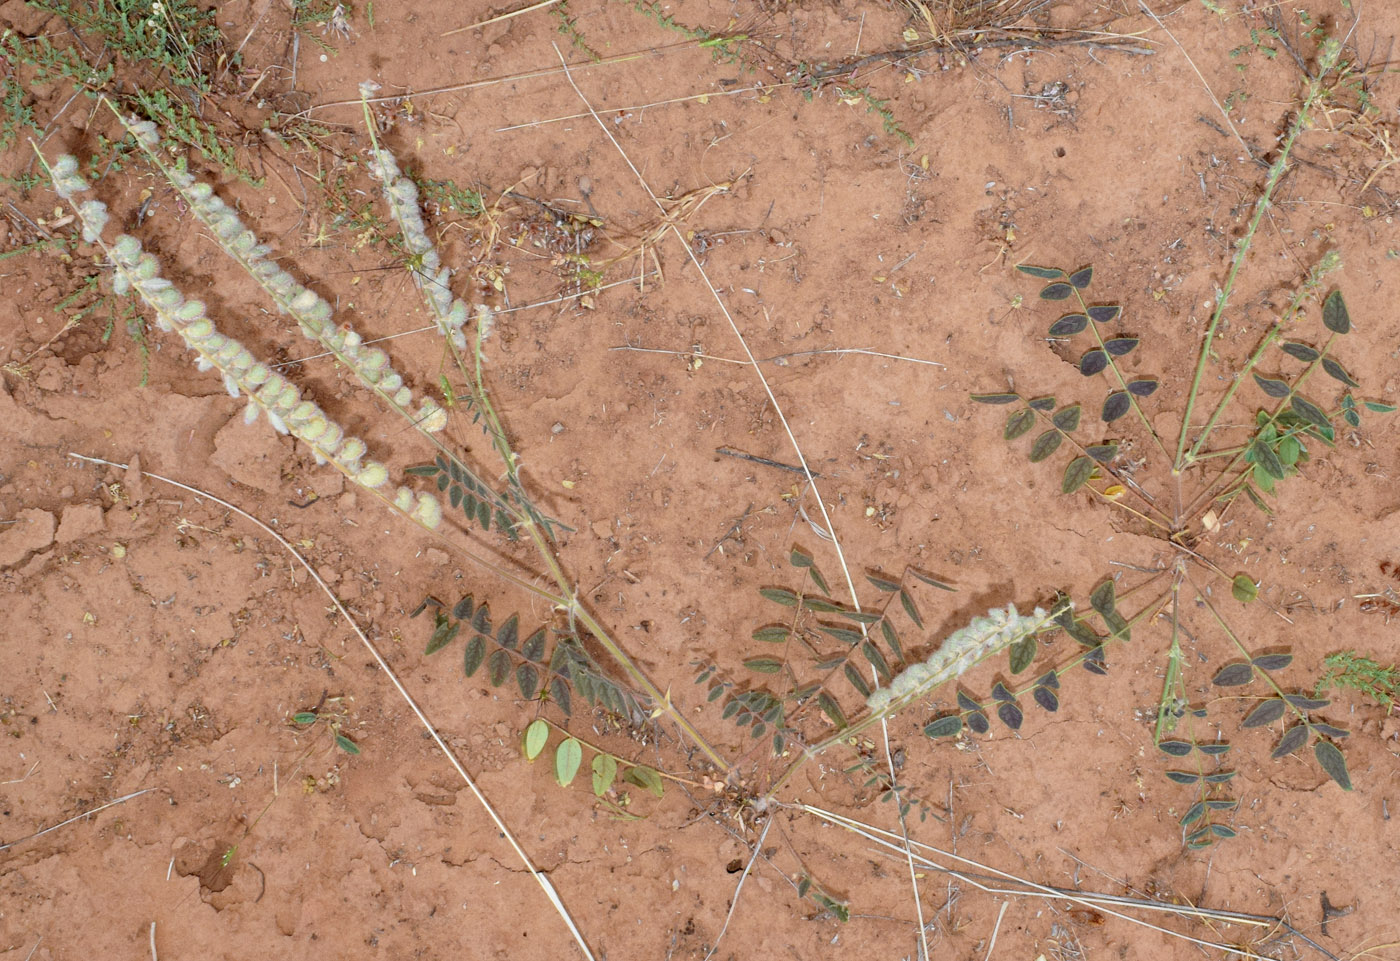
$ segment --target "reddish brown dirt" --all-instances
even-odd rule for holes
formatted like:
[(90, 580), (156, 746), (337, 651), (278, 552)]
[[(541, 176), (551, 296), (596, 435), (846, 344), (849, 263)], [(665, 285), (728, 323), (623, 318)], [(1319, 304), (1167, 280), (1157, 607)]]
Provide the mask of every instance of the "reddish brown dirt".
[[(558, 916), (325, 596), (274, 540), (217, 504), (139, 474), (71, 460), (69, 452), (130, 462), (235, 503), (283, 533), (332, 585), (555, 887), (598, 958), (702, 958), (721, 933), (750, 844), (768, 833), (716, 957), (917, 957), (908, 866), (790, 806), (756, 818), (708, 800), (700, 756), (680, 749), (673, 728), (631, 739), (583, 711), (572, 722), (579, 734), (682, 779), (660, 802), (632, 788), (628, 821), (520, 757), (519, 738), (537, 708), (421, 653), (429, 625), (406, 616), (426, 596), (474, 595), (537, 622), (550, 612), (419, 534), (262, 423), (245, 428), (238, 403), (156, 331), (144, 386), (142, 354), (105, 307), (66, 331), (57, 304), (101, 270), (91, 246), (0, 260), (0, 586), (0, 958), (145, 957), (153, 924), (160, 958), (580, 957)], [(610, 64), (579, 64), (572, 75), (654, 192), (671, 197), (734, 180), (681, 222), (755, 357), (791, 425), (853, 571), (920, 566), (959, 590), (918, 594), (928, 629), (908, 642), (920, 652), (987, 607), (1086, 594), (1107, 573), (1169, 561), (1163, 544), (1097, 501), (1059, 495), (1059, 460), (1035, 466), (1001, 438), (1001, 412), (969, 402), (972, 390), (1092, 396), (1042, 336), (1053, 316), (1015, 262), (1095, 263), (1095, 292), (1125, 305), (1124, 328), (1143, 337), (1136, 365), (1164, 383), (1147, 407), (1174, 441), (1201, 331), (1264, 179), (1205, 92), (1203, 77), (1252, 151), (1270, 160), (1304, 85), (1290, 54), (1250, 48), (1268, 5), (1232, 1), (1159, 10), (1179, 46), (1132, 4), (1053, 4), (1027, 24), (1141, 35), (1152, 55), (1081, 46), (936, 55), (864, 76), (914, 146), (827, 85), (809, 102), (766, 71), (716, 61), (622, 4), (572, 7), (579, 31)], [(797, 584), (786, 557), (794, 542), (812, 552), (840, 597), (837, 556), (796, 510), (820, 520), (796, 473), (716, 453), (721, 446), (792, 465), (796, 456), (742, 348), (674, 236), (622, 260), (604, 279), (660, 266), (665, 278), (535, 307), (566, 292), (537, 205), (501, 199), (503, 305), (488, 377), (541, 506), (570, 526), (561, 557), (602, 621), (755, 790), (782, 769), (692, 683), (701, 660), (741, 679), (753, 629), (775, 616), (757, 589)], [(1345, 727), (1353, 793), (1332, 785), (1306, 752), (1271, 761), (1273, 732), (1238, 730), (1243, 709), (1207, 684), (1233, 651), (1193, 603), (1190, 689), (1232, 743), (1235, 838), (1205, 852), (1184, 851), (1176, 821), (1195, 795), (1167, 781), (1151, 735), (1168, 640), (1158, 627), (1111, 651), (1109, 677), (1067, 673), (1056, 715), (1031, 709), (1020, 733), (933, 743), (919, 729), (952, 695), (890, 723), (901, 779), (934, 817), (910, 821), (914, 837), (1033, 881), (1286, 917), (1337, 957), (1397, 939), (1396, 721), (1367, 699), (1344, 693), (1325, 716)], [(508, 190), (597, 218), (594, 261), (620, 254), (657, 225), (656, 207), (560, 73), (552, 43), (570, 51), (544, 11), (443, 37), (500, 9), (380, 3), (351, 11), (349, 38), (307, 29), (295, 60), (287, 10), (264, 2), (221, 4), (218, 23), (245, 61), (210, 100), (259, 190), (194, 161), (294, 269), (375, 337), (423, 326), (423, 309), (389, 251), (335, 225), (312, 178), (329, 170), (371, 197), (372, 181), (343, 162), (366, 148), (355, 87), (371, 77), (387, 96), (448, 87), (379, 108), (384, 137), (406, 165), (498, 198)], [(1240, 503), (1200, 551), (1261, 581), (1262, 604), (1228, 611), (1250, 649), (1294, 652), (1285, 683), (1309, 689), (1326, 654), (1350, 648), (1393, 663), (1397, 626), (1354, 599), (1391, 588), (1379, 565), (1396, 561), (1400, 420), (1371, 415), (1285, 485), (1271, 520)], [(1369, 397), (1396, 402), (1396, 171), (1376, 138), (1395, 135), (1396, 80), (1373, 71), (1367, 83), (1382, 113), (1364, 125), (1338, 100), (1303, 134), (1218, 343), (1223, 361), (1245, 357), (1310, 265), (1332, 248), (1356, 329), (1338, 351)], [(928, 874), (920, 879), (924, 917), (938, 958), (1180, 958), (1194, 948), (1111, 918)], [(140, 162), (129, 161), (96, 187), (121, 219), (152, 199), (139, 232), (179, 283), (261, 353), (295, 361), (311, 352)], [(733, 9), (736, 29), (768, 44), (763, 64), (897, 48), (911, 21), (903, 8), (763, 4)], [(293, 375), (398, 468), (426, 458), (416, 439), (324, 358), (295, 366)], [(778, 796), (895, 829), (894, 812), (836, 750), (805, 767)], [(52, 85), (32, 94), (47, 154), (93, 154), (113, 126), (90, 101)], [(1392, 51), (1400, 17), (1376, 0), (1311, 11), (1374, 68)], [(1, 252), (72, 231), (47, 188), (7, 189)], [(1325, 957), (1301, 941), (1169, 919), (1204, 940), (1249, 941), (1269, 957)], [(430, 335), (393, 340), (395, 362), (431, 388), (442, 357)], [(290, 717), (329, 704), (363, 753), (352, 757)], [(61, 39), (63, 22), (10, 0), (2, 26)], [(474, 265), (482, 220), (440, 233), (448, 263)], [(852, 907), (844, 925), (794, 890), (804, 871)], [(1139, 480), (1169, 495), (1169, 464), (1138, 431)], [(689, 2), (670, 11), (680, 22), (726, 29), (729, 6)], [(287, 136), (286, 115), (309, 106), (325, 135), (304, 143)], [(1004, 671), (1004, 660), (964, 679), (981, 696)], [(141, 795), (36, 838), (35, 833), (135, 791)], [(10, 177), (35, 168), (18, 146), (1, 158)], [(463, 417), (453, 435), (484, 457), (479, 432)], [(1311, 302), (1296, 336), (1316, 338), (1318, 306)], [(937, 363), (822, 352), (849, 347)], [(1352, 912), (1321, 926), (1323, 897)], [(885, 764), (878, 727), (860, 749)]]

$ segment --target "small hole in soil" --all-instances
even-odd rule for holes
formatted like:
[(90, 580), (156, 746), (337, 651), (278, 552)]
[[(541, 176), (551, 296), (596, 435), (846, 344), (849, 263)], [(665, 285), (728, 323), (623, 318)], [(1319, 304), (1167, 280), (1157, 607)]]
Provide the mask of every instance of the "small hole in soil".
[(1066, 156), (1066, 151), (1064, 147), (1057, 147), (1055, 150), (1055, 156), (1058, 158), (1062, 158)]
[(727, 873), (732, 874), (737, 873), (743, 869), (743, 864), (741, 860), (737, 858), (730, 860), (726, 866)]

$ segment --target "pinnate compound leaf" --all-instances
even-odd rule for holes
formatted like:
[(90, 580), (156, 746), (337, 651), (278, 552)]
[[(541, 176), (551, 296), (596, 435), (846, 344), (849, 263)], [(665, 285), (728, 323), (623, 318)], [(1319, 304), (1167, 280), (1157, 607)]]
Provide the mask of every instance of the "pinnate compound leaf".
[(592, 790), (595, 795), (600, 797), (607, 793), (613, 785), (618, 769), (617, 761), (613, 756), (606, 754), (597, 754), (591, 763), (592, 781)]
[(567, 787), (574, 779), (582, 762), (582, 745), (577, 739), (570, 737), (561, 742), (556, 750), (554, 768), (555, 778), (560, 787)]
[(783, 667), (783, 662), (780, 658), (765, 657), (747, 658), (743, 663), (746, 668), (758, 673), (771, 674), (779, 673)]
[(997, 709), (997, 714), (1000, 720), (1011, 730), (1019, 730), (1024, 720), (1024, 714), (1021, 708), (1014, 702), (1006, 702), (999, 705)]
[(1085, 289), (1090, 285), (1093, 274), (1093, 267), (1089, 266), (1080, 269), (1072, 273), (1069, 277), (1069, 282), (1077, 289), (1081, 290)]
[(1280, 698), (1271, 698), (1259, 704), (1248, 713), (1242, 722), (1242, 727), (1249, 728), (1266, 726), (1273, 723), (1282, 717), (1286, 708), (1286, 703)]
[(1216, 686), (1227, 687), (1245, 686), (1253, 680), (1254, 674), (1254, 668), (1248, 663), (1235, 663), (1227, 665), (1219, 670), (1212, 679), (1212, 684)]
[(973, 394), (969, 396), (973, 402), (992, 405), (1004, 405), (1014, 403), (1021, 399), (1019, 395), (1015, 393), (990, 393), (986, 394)]
[(1120, 305), (1095, 305), (1087, 308), (1088, 317), (1096, 323), (1101, 324), (1110, 323), (1119, 317), (1122, 309)]
[(1146, 397), (1154, 393), (1159, 388), (1159, 383), (1156, 379), (1150, 378), (1139, 378), (1128, 382), (1126, 386), (1128, 391), (1135, 396)]
[(1091, 376), (1102, 372), (1108, 365), (1108, 356), (1103, 349), (1093, 348), (1081, 356), (1078, 366), (1081, 373), (1085, 376)]
[(1008, 441), (1014, 440), (1027, 432), (1034, 426), (1036, 418), (1034, 411), (1028, 408), (1024, 408), (1013, 412), (1008, 418), (1004, 430), (1004, 439)]
[(801, 599), (792, 591), (781, 588), (763, 588), (758, 591), (763, 598), (783, 606), (796, 607)]
[(1110, 339), (1104, 342), (1104, 348), (1111, 356), (1124, 356), (1131, 352), (1140, 342), (1140, 338), (1124, 336)]
[(1359, 388), (1360, 384), (1352, 378), (1342, 365), (1331, 357), (1323, 357), (1320, 365), (1328, 375), (1350, 387)]
[(489, 681), (493, 687), (499, 687), (511, 674), (512, 661), (510, 655), (504, 650), (496, 650), (490, 657), (487, 664)]
[(1337, 746), (1326, 740), (1319, 740), (1314, 745), (1314, 754), (1318, 763), (1327, 774), (1345, 791), (1352, 791), (1352, 785), (1346, 765), (1343, 753)]
[(1034, 661), (1038, 646), (1037, 640), (1034, 635), (1030, 635), (1012, 644), (1009, 653), (1009, 668), (1012, 674), (1018, 674), (1026, 670)]
[(1124, 416), (1131, 408), (1130, 396), (1127, 391), (1115, 391), (1106, 396), (1101, 412), (1101, 420), (1105, 423), (1110, 423)]
[(1279, 759), (1298, 750), (1306, 743), (1308, 735), (1308, 725), (1304, 723), (1299, 723), (1287, 729), (1270, 755), (1274, 759)]
[(523, 740), (524, 754), (527, 760), (533, 761), (540, 755), (547, 743), (550, 729), (546, 720), (542, 718), (537, 718), (526, 729)]
[(1232, 596), (1241, 603), (1250, 603), (1258, 597), (1258, 585), (1246, 574), (1241, 573), (1235, 576), (1232, 582)]
[(1078, 456), (1068, 464), (1062, 481), (1062, 493), (1069, 494), (1075, 492), (1092, 478), (1096, 470), (1096, 465), (1093, 459), (1087, 456)]
[(1081, 407), (1077, 404), (1064, 407), (1052, 416), (1052, 424), (1063, 432), (1068, 433), (1072, 432), (1078, 428), (1081, 418)]
[(485, 654), (485, 639), (478, 634), (468, 642), (464, 651), (463, 667), (465, 677), (471, 677), (481, 665)]
[(1328, 416), (1317, 406), (1303, 398), (1295, 395), (1290, 402), (1290, 406), (1293, 412), (1303, 420), (1323, 430), (1330, 430), (1331, 426)]
[(1087, 327), (1088, 321), (1087, 315), (1080, 313), (1064, 315), (1054, 322), (1049, 329), (1049, 337), (1065, 337), (1072, 336), (1081, 332)]
[(1183, 757), (1189, 755), (1193, 749), (1193, 745), (1188, 741), (1177, 739), (1169, 739), (1158, 743), (1158, 748), (1165, 753), (1171, 756), (1178, 757)]
[(1059, 705), (1058, 697), (1053, 690), (1043, 686), (1039, 686), (1033, 689), (1032, 696), (1035, 701), (1042, 709), (1052, 713), (1057, 712)]
[(1298, 342), (1283, 342), (1280, 347), (1284, 352), (1301, 361), (1309, 363), (1317, 361), (1321, 356), (1320, 352), (1309, 345)]
[(1325, 300), (1323, 306), (1323, 323), (1327, 329), (1339, 334), (1347, 334), (1351, 328), (1349, 313), (1340, 290), (1334, 290)]
[(1020, 272), (1040, 279), (1051, 280), (1056, 280), (1065, 276), (1064, 271), (1058, 268), (1043, 267), (1026, 264), (1020, 264), (1015, 267)]
[(962, 729), (963, 723), (960, 715), (954, 714), (938, 718), (928, 724), (924, 728), (924, 733), (931, 738), (950, 737), (958, 735)]
[(1254, 380), (1264, 393), (1271, 397), (1278, 398), (1286, 397), (1292, 392), (1287, 382), (1279, 379), (1265, 377), (1256, 372), (1251, 372)]
[(1072, 294), (1074, 289), (1070, 284), (1063, 282), (1056, 282), (1047, 285), (1041, 290), (1039, 295), (1042, 300), (1051, 301), (1060, 301), (1068, 299)]
[(1033, 443), (1029, 456), (1030, 461), (1034, 463), (1043, 461), (1052, 455), (1062, 443), (1063, 436), (1058, 430), (1048, 430), (1039, 435)]
[(1286, 653), (1260, 655), (1253, 658), (1251, 662), (1254, 666), (1263, 670), (1271, 671), (1284, 669), (1292, 663), (1293, 655)]

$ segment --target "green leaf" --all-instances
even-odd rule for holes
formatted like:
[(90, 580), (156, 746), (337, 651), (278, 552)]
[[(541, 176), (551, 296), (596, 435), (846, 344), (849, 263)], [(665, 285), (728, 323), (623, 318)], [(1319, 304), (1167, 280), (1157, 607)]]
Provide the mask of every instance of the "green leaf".
[(1200, 819), (1207, 808), (1203, 802), (1198, 801), (1192, 805), (1182, 817), (1179, 822), (1183, 827), (1189, 827)]
[(294, 724), (302, 725), (313, 724), (318, 720), (318, 716), (316, 712), (299, 712), (293, 715), (292, 720)]
[(437, 475), (440, 469), (436, 464), (430, 465), (417, 465), (405, 469), (405, 474), (416, 476), (431, 477)]
[(627, 769), (623, 776), (625, 780), (649, 791), (658, 799), (663, 797), (664, 791), (664, 783), (658, 772), (647, 766), (638, 765)]
[(973, 402), (994, 405), (1004, 405), (1014, 403), (1021, 399), (1019, 395), (1015, 393), (992, 393), (988, 394), (973, 394), (969, 396)]
[(1392, 405), (1369, 401), (1364, 401), (1363, 404), (1368, 410), (1379, 413), (1387, 413), (1396, 411), (1397, 407)]
[(790, 633), (790, 629), (785, 626), (769, 626), (755, 630), (751, 635), (753, 640), (762, 642), (779, 643), (786, 641)]
[(482, 603), (476, 610), (471, 619), (471, 624), (472, 628), (476, 633), (484, 635), (488, 637), (492, 636), (493, 632), (492, 624), (489, 611), (489, 607), (487, 603)]
[(1231, 745), (1228, 743), (1201, 743), (1196, 745), (1196, 749), (1205, 755), (1215, 757), (1222, 756), (1230, 751)]
[(523, 741), (525, 758), (529, 761), (533, 761), (540, 755), (547, 743), (550, 729), (547, 721), (542, 718), (537, 718), (526, 729)]
[(1089, 456), (1078, 456), (1068, 464), (1062, 482), (1062, 493), (1069, 494), (1075, 492), (1092, 478), (1096, 470), (1096, 462)]
[(1248, 575), (1243, 573), (1235, 576), (1232, 583), (1232, 596), (1241, 603), (1250, 603), (1258, 597), (1258, 586)]
[(1317, 761), (1326, 773), (1345, 791), (1352, 791), (1352, 785), (1342, 751), (1329, 741), (1325, 740), (1319, 740), (1314, 745), (1314, 754)]
[(1087, 327), (1088, 321), (1087, 315), (1080, 313), (1063, 315), (1051, 325), (1048, 332), (1050, 337), (1068, 337), (1079, 333)]
[(1290, 402), (1290, 406), (1293, 412), (1303, 420), (1321, 429), (1330, 430), (1330, 419), (1320, 408), (1301, 397), (1295, 395)]
[(1068, 433), (1072, 432), (1078, 428), (1081, 418), (1081, 407), (1077, 404), (1064, 407), (1052, 416), (1052, 424), (1063, 432)]
[(439, 612), (437, 616), (436, 626), (431, 639), (425, 650), (425, 655), (431, 655), (451, 643), (457, 635), (460, 629), (460, 624), (452, 621)]
[(1029, 458), (1032, 463), (1043, 461), (1049, 457), (1058, 449), (1062, 442), (1063, 436), (1059, 431), (1053, 429), (1044, 432), (1038, 436), (1032, 445)]
[(790, 556), (789, 561), (794, 567), (801, 568), (810, 568), (813, 564), (813, 558), (799, 547), (793, 546), (790, 551)]
[(511, 675), (512, 660), (509, 654), (504, 650), (496, 650), (488, 659), (487, 665), (488, 669), (488, 679), (493, 687), (499, 687)]
[(1159, 386), (1159, 382), (1151, 378), (1141, 378), (1129, 381), (1126, 385), (1128, 391), (1133, 395), (1143, 397), (1149, 396), (1155, 392)]
[[(1323, 323), (1326, 328), (1338, 334), (1347, 334), (1351, 328), (1349, 313), (1340, 290), (1334, 290), (1325, 300), (1323, 306)], [(1343, 775), (1345, 770), (1343, 766)]]
[(1116, 607), (1115, 592), (1115, 583), (1111, 577), (1098, 585), (1092, 592), (1090, 596), (1091, 607), (1102, 616), (1106, 617), (1114, 613)]
[(1255, 460), (1256, 466), (1275, 479), (1283, 479), (1285, 475), (1285, 470), (1276, 452), (1267, 444), (1257, 439), (1251, 444), (1249, 449)]
[(618, 768), (617, 760), (611, 755), (605, 753), (596, 755), (591, 763), (592, 779), (592, 789), (595, 796), (601, 797), (609, 790), (614, 782)]
[(1104, 350), (1099, 348), (1093, 348), (1082, 355), (1078, 364), (1080, 372), (1085, 376), (1091, 376), (1101, 372), (1108, 367), (1108, 356)]
[(1110, 339), (1104, 342), (1104, 348), (1111, 356), (1124, 356), (1131, 352), (1140, 342), (1140, 338), (1123, 336)]
[(1111, 423), (1126, 414), (1131, 408), (1131, 399), (1127, 391), (1114, 391), (1107, 396), (1101, 409), (1101, 420), (1105, 423)]
[(900, 588), (900, 583), (879, 575), (867, 572), (866, 576), (868, 581), (880, 591), (886, 593), (892, 593)]
[(1059, 700), (1057, 695), (1050, 688), (1042, 686), (1036, 686), (1032, 692), (1032, 698), (1042, 709), (1052, 713), (1057, 712), (1059, 705)]
[(1038, 647), (1037, 638), (1033, 635), (1029, 635), (1012, 644), (1009, 651), (1009, 669), (1013, 675), (1021, 673), (1027, 669), (1034, 661)]
[(763, 598), (787, 607), (796, 607), (799, 602), (799, 597), (792, 591), (781, 588), (763, 588), (758, 591)]
[(1224, 687), (1231, 687), (1248, 685), (1254, 678), (1254, 668), (1248, 663), (1234, 663), (1221, 668), (1212, 679), (1212, 685)]
[(960, 733), (963, 725), (961, 717), (955, 714), (938, 718), (924, 726), (924, 732), (929, 738), (952, 737)]
[(1175, 783), (1188, 785), (1198, 783), (1201, 779), (1201, 775), (1193, 772), (1169, 770), (1164, 773), (1167, 778)]
[(851, 684), (855, 688), (862, 698), (869, 698), (871, 691), (869, 685), (852, 664), (848, 663), (844, 666), (843, 671), (847, 679)]
[(1026, 402), (1030, 408), (1043, 412), (1048, 412), (1053, 410), (1056, 405), (1055, 396), (1045, 396), (1030, 399)]
[(915, 568), (908, 568), (909, 572), (919, 580), (924, 583), (935, 588), (949, 592), (957, 592), (957, 588), (934, 578), (922, 572)]
[(503, 648), (514, 650), (518, 644), (519, 636), (519, 616), (514, 614), (498, 628), (496, 636), (496, 643)]
[(539, 627), (521, 644), (521, 652), (524, 657), (531, 661), (538, 663), (543, 661), (547, 639), (545, 627)]
[(1086, 448), (1086, 453), (1097, 462), (1101, 464), (1106, 464), (1112, 461), (1118, 452), (1118, 446), (1115, 442), (1099, 445), (1091, 445)]
[(457, 601), (453, 608), (453, 616), (459, 620), (464, 621), (470, 620), (474, 611), (474, 604), (472, 595), (466, 595)]
[(899, 595), (902, 606), (906, 614), (919, 630), (923, 628), (922, 619), (913, 599), (907, 590), (901, 588)]
[(1157, 746), (1162, 751), (1170, 756), (1179, 757), (1183, 757), (1189, 755), (1193, 749), (1192, 744), (1188, 741), (1177, 739), (1170, 739), (1159, 742)]
[(540, 674), (536, 667), (527, 663), (518, 665), (515, 672), (517, 684), (523, 698), (527, 700), (533, 699), (540, 686)]
[(990, 723), (985, 713), (981, 711), (976, 711), (968, 714), (966, 720), (967, 725), (975, 734), (984, 735), (988, 733), (990, 729)]
[(358, 756), (361, 752), (359, 747), (350, 738), (343, 734), (337, 733), (335, 736), (335, 743), (340, 749), (353, 756)]
[(861, 644), (862, 652), (884, 681), (888, 683), (892, 676), (888, 663), (878, 648), (872, 641), (867, 640)]
[(1297, 463), (1303, 451), (1302, 446), (1296, 436), (1289, 435), (1280, 439), (1276, 449), (1280, 462), (1285, 468), (1293, 466)]
[(818, 696), (817, 701), (819, 707), (832, 721), (838, 729), (843, 729), (848, 726), (848, 721), (835, 698), (823, 690)]
[(1293, 655), (1286, 653), (1262, 655), (1252, 658), (1251, 663), (1259, 669), (1269, 671), (1281, 670), (1289, 666), (1293, 660)]
[(860, 631), (842, 627), (838, 627), (826, 624), (819, 624), (819, 629), (824, 633), (848, 645), (852, 645), (860, 642), (864, 636)]
[(1308, 735), (1308, 726), (1304, 721), (1290, 727), (1283, 735), (1270, 755), (1274, 759), (1279, 759), (1298, 750), (1306, 743)]
[(567, 787), (574, 779), (581, 765), (582, 757), (582, 745), (576, 738), (570, 737), (561, 742), (555, 753), (554, 772), (557, 783), (562, 787)]
[(1323, 357), (1321, 363), (1324, 371), (1333, 378), (1350, 387), (1358, 388), (1362, 385), (1355, 381), (1340, 363), (1330, 357)]
[(1026, 264), (1017, 264), (1016, 269), (1021, 272), (1040, 279), (1051, 280), (1056, 280), (1064, 276), (1064, 271), (1058, 268), (1053, 268), (1043, 267)]
[(1105, 324), (1111, 322), (1119, 317), (1122, 309), (1120, 305), (1094, 305), (1087, 308), (1087, 312), (1091, 320), (1098, 324)]
[(881, 631), (885, 641), (898, 659), (903, 660), (904, 656), (901, 643), (898, 638), (895, 628), (888, 618), (880, 620)]
[(1004, 702), (997, 707), (997, 714), (1000, 720), (1011, 730), (1019, 730), (1024, 720), (1024, 714), (1021, 708), (1014, 702)]
[(746, 668), (758, 673), (775, 674), (781, 671), (784, 663), (781, 659), (768, 657), (747, 658), (743, 663)]
[(480, 666), (484, 658), (485, 650), (485, 639), (478, 634), (468, 642), (464, 651), (463, 667), (465, 676), (471, 677)]
[(1297, 342), (1283, 342), (1280, 347), (1284, 352), (1301, 361), (1308, 363), (1315, 362), (1322, 356), (1319, 351), (1309, 345)]
[(1014, 440), (1028, 431), (1034, 426), (1036, 418), (1034, 411), (1028, 408), (1022, 408), (1009, 415), (1003, 433), (1004, 439), (1008, 441)]
[(1287, 705), (1282, 698), (1271, 698), (1259, 704), (1246, 715), (1242, 722), (1242, 727), (1249, 728), (1266, 726), (1275, 722), (1283, 716)]
[(1309, 697), (1305, 695), (1285, 693), (1283, 696), (1291, 705), (1300, 710), (1307, 711), (1321, 710), (1331, 703), (1330, 699)]
[(1093, 267), (1089, 266), (1080, 269), (1072, 273), (1069, 278), (1069, 282), (1077, 289), (1082, 290), (1087, 288), (1091, 283), (1093, 272)]
[(1286, 381), (1265, 377), (1256, 372), (1251, 372), (1254, 380), (1264, 393), (1271, 397), (1282, 398), (1287, 396), (1291, 393), (1291, 389)]
[(571, 700), (568, 682), (564, 678), (555, 676), (549, 683), (549, 691), (552, 698), (566, 716), (572, 715)]
[(1060, 301), (1068, 299), (1072, 294), (1074, 289), (1070, 284), (1062, 282), (1056, 282), (1048, 285), (1041, 290), (1039, 295), (1042, 300), (1051, 301)]

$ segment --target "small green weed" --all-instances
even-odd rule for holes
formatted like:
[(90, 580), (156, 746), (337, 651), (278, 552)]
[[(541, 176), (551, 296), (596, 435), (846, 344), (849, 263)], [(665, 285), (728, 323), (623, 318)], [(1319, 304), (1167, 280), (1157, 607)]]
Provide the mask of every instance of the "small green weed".
[(1346, 650), (1329, 655), (1325, 660), (1326, 671), (1320, 678), (1316, 687), (1316, 696), (1322, 697), (1325, 692), (1333, 688), (1354, 690), (1388, 710), (1393, 708), (1400, 695), (1400, 668), (1395, 665), (1384, 665), (1353, 650)]

